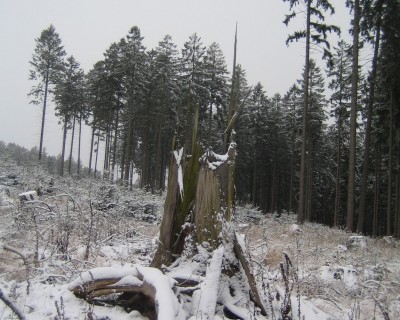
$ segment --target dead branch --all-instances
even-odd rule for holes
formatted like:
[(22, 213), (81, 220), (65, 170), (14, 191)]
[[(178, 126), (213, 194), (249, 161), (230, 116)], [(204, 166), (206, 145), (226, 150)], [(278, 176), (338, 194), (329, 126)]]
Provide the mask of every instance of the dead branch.
[(252, 295), (253, 301), (261, 310), (262, 315), (266, 316), (267, 314), (266, 310), (259, 294), (255, 279), (250, 269), (250, 263), (249, 258), (245, 250), (240, 243), (239, 238), (238, 240), (239, 235), (235, 231), (234, 244), (234, 249), (235, 253), (241, 264), (248, 280)]
[(0, 299), (4, 302), (6, 306), (8, 306), (13, 312), (20, 320), (25, 320), (26, 318), (24, 314), (22, 312), (8, 297), (8, 296), (4, 294), (2, 290), (0, 288)]

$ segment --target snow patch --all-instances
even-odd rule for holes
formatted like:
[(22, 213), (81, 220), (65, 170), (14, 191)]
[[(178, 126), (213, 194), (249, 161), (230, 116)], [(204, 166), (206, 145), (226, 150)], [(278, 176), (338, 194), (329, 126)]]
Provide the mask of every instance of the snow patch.
[(174, 156), (178, 167), (178, 183), (180, 191), (181, 198), (183, 199), (184, 192), (183, 177), (182, 161), (183, 151), (183, 146), (179, 151), (175, 150), (174, 152)]

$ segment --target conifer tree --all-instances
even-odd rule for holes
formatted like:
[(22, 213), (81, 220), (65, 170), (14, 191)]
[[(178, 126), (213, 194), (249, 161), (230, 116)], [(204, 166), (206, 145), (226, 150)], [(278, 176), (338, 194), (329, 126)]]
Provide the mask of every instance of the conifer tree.
[(62, 149), (60, 167), (60, 175), (63, 176), (64, 172), (64, 167), (65, 151), (67, 130), (68, 130), (71, 124), (71, 120), (74, 120), (79, 111), (79, 107), (84, 103), (81, 101), (82, 97), (81, 92), (83, 84), (84, 74), (79, 64), (73, 56), (70, 56), (66, 62), (64, 72), (59, 75), (59, 79), (57, 84), (55, 87), (56, 115), (61, 118), (61, 122), (63, 123), (63, 134)]
[[(328, 25), (323, 22), (325, 18), (323, 13), (329, 10), (333, 15), (334, 9), (328, 0), (308, 0), (301, 3), (306, 7), (305, 8), (306, 21), (304, 30), (297, 31), (288, 36), (286, 43), (288, 44), (294, 41), (298, 41), (305, 38), (306, 44), (305, 54), (304, 91), (303, 97), (304, 97), (303, 115), (302, 132), (301, 161), (300, 183), (299, 192), (298, 221), (299, 223), (303, 223), (305, 219), (305, 197), (306, 187), (305, 183), (306, 177), (306, 155), (307, 123), (309, 100), (309, 83), (310, 47), (313, 43), (319, 45), (323, 45), (323, 58), (331, 56), (328, 50), (330, 46), (327, 40), (327, 33), (335, 32), (338, 33), (340, 32), (339, 28), (333, 25)], [(286, 16), (284, 22), (287, 25), (298, 13), (293, 10), (296, 6), (300, 4), (299, 0), (282, 0), (285, 2), (289, 2), (291, 13)]]
[(356, 132), (357, 112), (358, 98), (359, 66), (358, 62), (359, 58), (359, 44), (361, 8), (359, 0), (354, 0), (354, 3), (349, 2), (347, 4), (352, 7), (353, 13), (353, 21), (352, 31), (353, 35), (352, 54), (352, 69), (351, 98), (350, 121), (349, 157), (348, 181), (347, 198), (346, 230), (353, 231), (354, 227), (355, 207), (355, 193), (356, 165)]
[(200, 123), (203, 127), (203, 135), (207, 136), (207, 139), (203, 139), (208, 143), (208, 146), (216, 146), (217, 141), (212, 140), (216, 135), (213, 130), (215, 126), (213, 119), (217, 119), (220, 130), (223, 126), (221, 121), (224, 116), (223, 113), (223, 105), (226, 105), (227, 99), (227, 77), (228, 73), (224, 55), (218, 44), (214, 42), (207, 49), (204, 60), (205, 78), (205, 86), (207, 90), (208, 97), (207, 102), (208, 106), (208, 110), (204, 112), (205, 115), (208, 111), (208, 120), (207, 122), (206, 117), (199, 119), (204, 121), (204, 124)]
[(183, 95), (183, 105), (185, 106), (184, 117), (182, 123), (185, 129), (184, 137), (185, 141), (185, 146), (191, 146), (191, 135), (190, 133), (193, 127), (194, 123), (195, 110), (206, 103), (207, 99), (207, 93), (204, 84), (205, 80), (204, 57), (206, 49), (202, 42), (201, 38), (195, 33), (189, 37), (189, 40), (184, 43), (184, 48), (182, 49), (181, 66), (181, 76)]
[(350, 46), (341, 40), (335, 48), (332, 58), (332, 63), (327, 72), (327, 76), (331, 78), (329, 85), (329, 88), (333, 91), (330, 100), (332, 107), (331, 115), (336, 118), (336, 130), (335, 134), (337, 137), (336, 173), (335, 207), (333, 221), (333, 225), (336, 226), (340, 225), (343, 221), (341, 211), (342, 206), (341, 201), (342, 196), (343, 166), (344, 146), (347, 145), (348, 129), (348, 123), (351, 91), (351, 65)]
[(63, 69), (63, 58), (66, 54), (61, 44), (61, 40), (53, 25), (50, 25), (47, 29), (43, 30), (39, 38), (35, 39), (36, 46), (30, 62), (31, 66), (29, 80), (36, 80), (38, 83), (32, 89), (28, 95), (32, 98), (31, 103), (36, 104), (43, 103), (39, 152), (39, 162), (42, 157), (45, 120), (48, 96), (51, 86), (55, 84), (60, 73)]

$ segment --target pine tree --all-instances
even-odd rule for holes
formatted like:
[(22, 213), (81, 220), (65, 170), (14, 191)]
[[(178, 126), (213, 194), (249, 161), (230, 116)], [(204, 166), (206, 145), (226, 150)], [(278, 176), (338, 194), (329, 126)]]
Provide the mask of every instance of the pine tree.
[(343, 172), (344, 163), (343, 162), (344, 154), (343, 150), (348, 141), (347, 136), (348, 138), (348, 125), (349, 111), (351, 92), (351, 65), (350, 46), (341, 40), (335, 48), (332, 58), (332, 63), (327, 72), (327, 76), (331, 78), (329, 85), (329, 88), (333, 91), (330, 100), (332, 108), (331, 115), (336, 118), (336, 123), (335, 136), (337, 136), (336, 169), (335, 206), (333, 221), (333, 226), (338, 226), (343, 222), (341, 212), (342, 204), (341, 206), (342, 190), (342, 181), (344, 181)]
[(36, 45), (32, 59), (30, 62), (31, 66), (29, 80), (35, 80), (39, 83), (33, 87), (29, 95), (32, 99), (30, 103), (37, 104), (43, 103), (41, 127), (39, 153), (39, 161), (41, 160), (42, 156), (45, 119), (48, 95), (51, 92), (50, 87), (56, 83), (58, 77), (63, 69), (63, 57), (65, 56), (65, 52), (61, 44), (61, 40), (53, 25), (50, 25), (48, 29), (43, 30), (39, 38), (36, 39)]
[(356, 160), (356, 132), (357, 112), (358, 98), (359, 66), (358, 62), (359, 58), (359, 42), (361, 9), (359, 0), (355, 0), (351, 6), (354, 14), (353, 19), (353, 28), (352, 33), (353, 33), (352, 56), (352, 73), (351, 96), (350, 123), (349, 155), (348, 183), (347, 194), (347, 203), (346, 226), (346, 230), (353, 231), (354, 227), (355, 205), (355, 198)]
[[(335, 32), (340, 33), (339, 28), (333, 25), (323, 24), (324, 18), (323, 12), (330, 10), (331, 14), (334, 14), (334, 9), (328, 0), (308, 0), (303, 2), (305, 6), (306, 22), (305, 30), (296, 31), (291, 35), (288, 36), (286, 43), (288, 44), (291, 42), (305, 38), (306, 42), (305, 58), (304, 87), (304, 103), (303, 112), (302, 135), (301, 160), (300, 185), (299, 192), (298, 222), (303, 223), (305, 219), (305, 204), (306, 187), (305, 183), (306, 175), (306, 156), (307, 122), (309, 99), (308, 90), (309, 92), (309, 82), (308, 84), (310, 61), (310, 47), (312, 43), (319, 45), (323, 44), (323, 58), (331, 56), (328, 50), (330, 46), (327, 40), (327, 33)], [(297, 14), (294, 10), (290, 14), (286, 15), (284, 22), (287, 25)], [(285, 2), (289, 2), (291, 10), (299, 4), (299, 0), (282, 0)]]
[[(363, 16), (361, 20), (361, 29), (363, 35), (374, 47), (371, 70), (369, 77), (369, 91), (368, 100), (366, 104), (366, 126), (365, 130), (363, 164), (361, 182), (360, 199), (357, 226), (357, 231), (364, 232), (365, 228), (364, 224), (366, 212), (367, 186), (369, 171), (370, 145), (373, 112), (375, 100), (375, 94), (378, 60), (380, 46), (381, 32), (381, 20), (383, 1), (381, 0), (377, 0), (365, 4)], [(369, 35), (372, 31), (375, 35), (373, 36)]]
[[(203, 135), (207, 137), (202, 139), (207, 142), (208, 146), (213, 145), (215, 149), (217, 141), (212, 139), (218, 135), (216, 135), (213, 128), (221, 130), (223, 126), (220, 120), (224, 117), (223, 105), (226, 105), (227, 99), (227, 77), (228, 73), (224, 55), (218, 44), (214, 42), (208, 47), (204, 58), (205, 80), (205, 85), (208, 96), (207, 102), (209, 110), (205, 110), (204, 115), (208, 112), (208, 122), (206, 117), (199, 119), (204, 121), (204, 123), (200, 122), (200, 124), (203, 128)], [(217, 119), (217, 128), (215, 125), (213, 119)]]
[[(55, 87), (56, 115), (61, 118), (61, 122), (63, 123), (63, 137), (60, 170), (60, 175), (63, 176), (64, 172), (64, 167), (65, 151), (67, 130), (71, 124), (71, 120), (75, 119), (82, 104), (82, 96), (81, 92), (83, 84), (84, 74), (78, 63), (72, 55), (66, 61), (64, 72), (59, 75), (59, 79), (57, 84)], [(70, 162), (72, 162), (72, 157), (70, 157)]]
[(156, 56), (155, 61), (157, 73), (156, 86), (155, 91), (156, 91), (159, 114), (156, 118), (157, 126), (158, 130), (157, 134), (156, 151), (156, 176), (155, 180), (158, 181), (158, 190), (165, 190), (165, 174), (167, 169), (170, 150), (175, 132), (179, 130), (178, 117), (179, 93), (180, 89), (179, 84), (179, 67), (178, 52), (171, 36), (167, 35), (159, 43), (156, 49)]
[[(191, 132), (194, 125), (195, 110), (206, 104), (207, 98), (207, 92), (205, 88), (205, 80), (204, 57), (206, 49), (203, 45), (201, 38), (195, 33), (189, 37), (189, 40), (184, 43), (184, 48), (182, 49), (181, 66), (181, 76), (183, 95), (183, 100), (182, 102), (185, 107), (184, 114), (185, 114), (181, 122), (185, 129), (184, 136), (186, 147), (192, 145), (191, 140)], [(203, 116), (200, 113), (200, 118)]]
[(145, 52), (145, 48), (142, 42), (143, 38), (141, 34), (140, 30), (137, 26), (133, 26), (126, 37), (127, 38), (120, 41), (121, 51), (121, 61), (124, 72), (124, 84), (126, 100), (126, 107), (123, 114), (125, 125), (124, 132), (123, 157), (124, 161), (123, 166), (123, 178), (126, 184), (132, 185), (132, 177), (134, 154), (136, 148), (135, 143), (136, 139), (134, 134), (135, 130), (135, 113), (143, 102), (144, 100), (144, 81), (145, 63), (146, 57)]

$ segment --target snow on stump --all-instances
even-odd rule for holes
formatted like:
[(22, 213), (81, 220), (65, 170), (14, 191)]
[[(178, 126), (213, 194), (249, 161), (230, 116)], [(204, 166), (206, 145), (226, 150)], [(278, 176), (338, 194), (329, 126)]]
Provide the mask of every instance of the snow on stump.
[[(166, 320), (185, 319), (186, 315), (178, 301), (172, 289), (175, 283), (175, 281), (162, 273), (161, 271), (155, 268), (137, 266), (135, 267), (111, 267), (95, 268), (84, 272), (75, 280), (68, 285), (68, 289), (77, 296), (90, 302), (96, 297), (119, 293), (125, 294), (128, 293), (137, 293), (146, 296), (149, 301), (146, 301), (154, 306), (155, 314), (148, 314), (150, 319)], [(143, 298), (136, 303), (144, 304)]]
[(348, 249), (355, 248), (366, 248), (367, 246), (367, 238), (364, 236), (350, 236), (346, 242), (346, 246)]
[(22, 193), (19, 194), (19, 198), (21, 203), (24, 203), (28, 201), (32, 201), (36, 199), (37, 197), (37, 192), (35, 191), (30, 191)]

